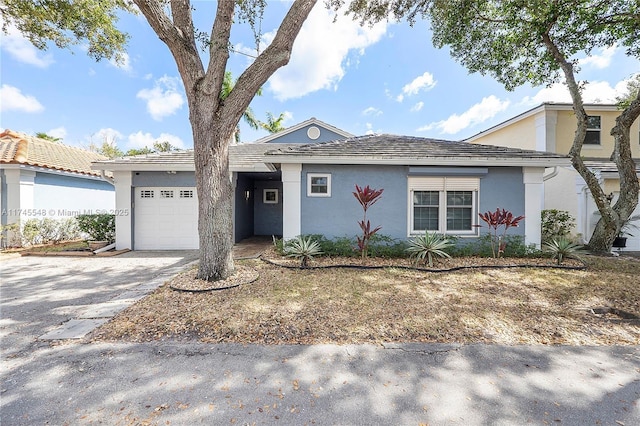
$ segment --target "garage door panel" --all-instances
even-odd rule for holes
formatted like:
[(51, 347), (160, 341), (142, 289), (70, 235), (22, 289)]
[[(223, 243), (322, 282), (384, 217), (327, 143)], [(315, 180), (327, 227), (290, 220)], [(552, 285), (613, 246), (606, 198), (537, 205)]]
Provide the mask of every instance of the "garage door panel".
[(197, 249), (199, 244), (197, 226), (197, 198), (195, 188), (164, 187), (156, 188), (145, 187), (135, 189), (135, 199), (134, 249), (140, 250)]

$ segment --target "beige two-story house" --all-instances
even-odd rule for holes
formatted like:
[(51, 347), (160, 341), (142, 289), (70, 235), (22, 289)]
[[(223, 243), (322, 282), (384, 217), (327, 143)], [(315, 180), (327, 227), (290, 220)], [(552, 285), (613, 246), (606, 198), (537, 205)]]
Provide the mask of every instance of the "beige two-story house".
[[(544, 103), (538, 106), (477, 134), (465, 140), (466, 142), (551, 152), (561, 154), (568, 154), (572, 144), (576, 126), (576, 120), (572, 104), (566, 103)], [(584, 241), (588, 241), (599, 218), (594, 202), (584, 180), (572, 167), (560, 167), (553, 169), (548, 169), (544, 177), (544, 209), (567, 210), (576, 220), (576, 233), (581, 235)], [(611, 194), (614, 201), (619, 193), (619, 178), (616, 165), (609, 160), (615, 144), (610, 132), (620, 111), (616, 105), (606, 104), (586, 104), (585, 109), (590, 118), (587, 135), (582, 151), (583, 157), (599, 179), (606, 193)], [(633, 158), (640, 164), (640, 136), (639, 119), (631, 127), (631, 145)], [(640, 232), (628, 239), (626, 250), (640, 251)], [(640, 207), (635, 213), (640, 214)]]

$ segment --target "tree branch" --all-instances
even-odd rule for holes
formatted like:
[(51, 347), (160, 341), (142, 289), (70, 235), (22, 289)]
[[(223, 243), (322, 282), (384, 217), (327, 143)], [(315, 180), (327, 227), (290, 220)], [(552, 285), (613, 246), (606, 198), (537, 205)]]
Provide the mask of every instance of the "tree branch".
[(587, 122), (587, 116), (579, 86), (575, 78), (573, 66), (566, 58), (564, 54), (560, 51), (547, 32), (541, 35), (544, 44), (548, 51), (560, 66), (564, 74), (566, 83), (570, 93), (573, 103), (574, 112), (577, 119), (577, 126), (572, 146), (569, 152), (572, 164), (588, 185), (599, 211), (602, 212), (602, 218), (607, 222), (614, 223), (617, 219), (613, 216), (613, 212), (604, 192), (593, 172), (585, 165), (581, 155), (582, 147), (586, 136)]
[(289, 62), (294, 42), (309, 14), (318, 0), (295, 0), (281, 24), (272, 42), (239, 77), (234, 88), (225, 101), (222, 113), (233, 117), (234, 124), (238, 121), (259, 89), (275, 71)]

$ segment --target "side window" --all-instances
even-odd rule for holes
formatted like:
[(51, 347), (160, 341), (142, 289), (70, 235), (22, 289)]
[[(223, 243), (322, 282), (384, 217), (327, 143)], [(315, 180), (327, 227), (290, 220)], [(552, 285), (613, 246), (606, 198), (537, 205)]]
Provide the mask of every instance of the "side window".
[(584, 144), (589, 145), (601, 145), (601, 116), (587, 116), (587, 131), (585, 139)]
[(307, 173), (307, 197), (331, 197), (331, 174), (321, 173)]
[(278, 202), (278, 190), (276, 189), (264, 189), (263, 192), (263, 203), (268, 204), (277, 204)]

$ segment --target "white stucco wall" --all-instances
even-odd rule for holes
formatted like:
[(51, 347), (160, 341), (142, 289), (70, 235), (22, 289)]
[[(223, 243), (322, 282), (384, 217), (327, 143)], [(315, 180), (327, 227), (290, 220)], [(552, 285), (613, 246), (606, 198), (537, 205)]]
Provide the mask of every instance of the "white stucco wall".
[(43, 210), (47, 212), (47, 217), (57, 219), (71, 217), (81, 214), (112, 213), (115, 207), (115, 191), (113, 185), (102, 180), (43, 173), (36, 174), (33, 190), (33, 208), (37, 210)]

